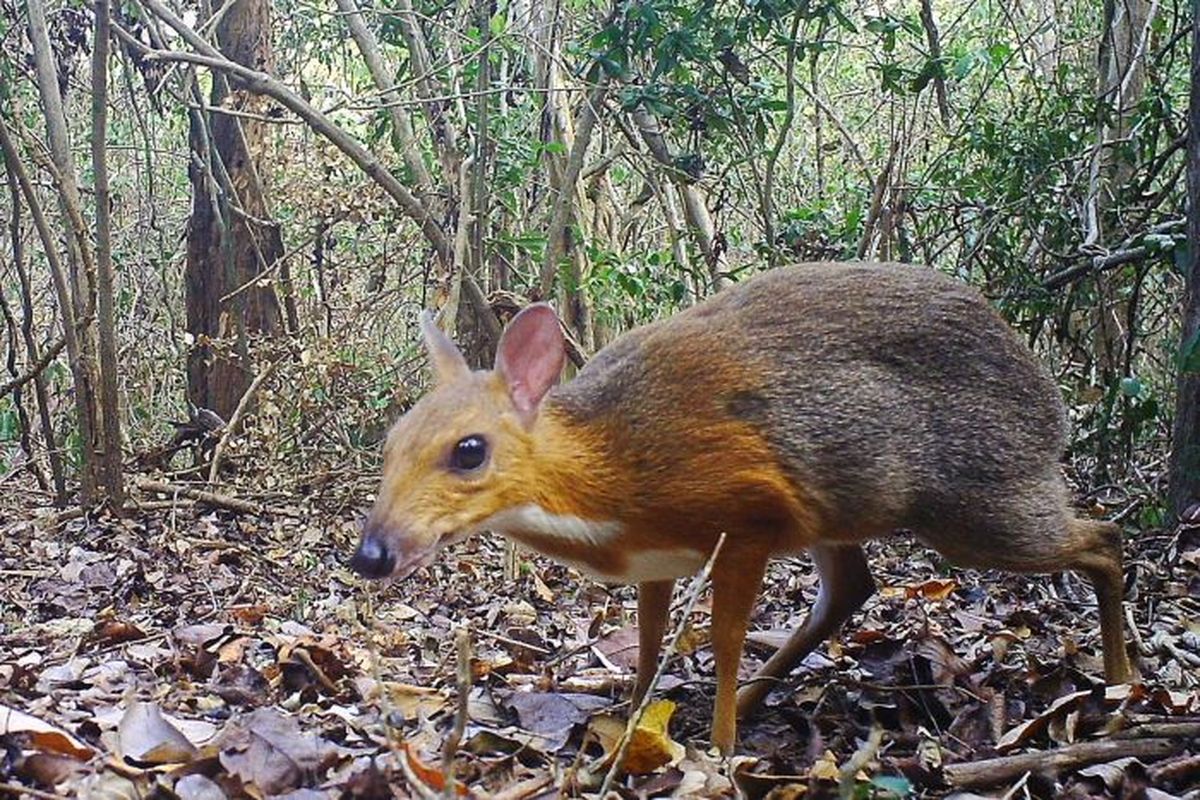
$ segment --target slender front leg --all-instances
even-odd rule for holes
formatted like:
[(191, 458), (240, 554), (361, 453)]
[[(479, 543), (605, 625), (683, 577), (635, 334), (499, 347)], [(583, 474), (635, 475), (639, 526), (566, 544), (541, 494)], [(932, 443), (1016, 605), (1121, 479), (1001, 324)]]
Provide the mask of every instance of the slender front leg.
[(840, 627), (874, 593), (875, 585), (862, 550), (858, 545), (842, 546), (817, 546), (810, 551), (819, 577), (819, 590), (817, 599), (804, 622), (741, 690), (738, 694), (738, 716), (743, 719), (756, 710), (779, 679), (787, 676), (804, 657), (837, 631)]
[(642, 583), (638, 585), (638, 626), (639, 644), (636, 682), (631, 703), (636, 707), (650, 687), (650, 682), (656, 671), (663, 638), (668, 622), (670, 605), (675, 581), (669, 580)]
[(759, 594), (767, 561), (766, 554), (739, 554), (728, 556), (724, 554), (719, 555), (713, 571), (713, 594), (712, 639), (717, 683), (712, 726), (711, 741), (724, 756), (732, 754), (736, 739), (736, 707), (738, 670), (750, 616)]

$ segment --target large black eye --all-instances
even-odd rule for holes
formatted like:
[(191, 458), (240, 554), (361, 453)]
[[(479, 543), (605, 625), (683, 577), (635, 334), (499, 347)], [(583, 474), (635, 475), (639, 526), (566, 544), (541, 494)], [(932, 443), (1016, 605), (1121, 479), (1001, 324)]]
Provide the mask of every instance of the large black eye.
[(457, 442), (452, 451), (450, 461), (450, 466), (457, 471), (470, 471), (479, 468), (486, 460), (488, 453), (487, 443), (483, 436), (476, 434), (465, 437)]

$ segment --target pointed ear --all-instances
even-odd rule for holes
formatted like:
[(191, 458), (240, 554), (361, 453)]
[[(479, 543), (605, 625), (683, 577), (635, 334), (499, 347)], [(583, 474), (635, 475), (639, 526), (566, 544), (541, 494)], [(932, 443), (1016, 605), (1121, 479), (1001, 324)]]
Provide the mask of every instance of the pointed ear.
[(529, 306), (516, 315), (505, 330), (498, 346), (495, 368), (507, 385), (510, 396), (520, 413), (529, 414), (535, 411), (548, 391), (558, 382), (565, 360), (565, 342), (557, 316), (548, 304), (539, 303)]
[(421, 313), (420, 327), (437, 383), (445, 383), (469, 373), (470, 369), (460, 351), (454, 343), (437, 325), (433, 311), (427, 310)]

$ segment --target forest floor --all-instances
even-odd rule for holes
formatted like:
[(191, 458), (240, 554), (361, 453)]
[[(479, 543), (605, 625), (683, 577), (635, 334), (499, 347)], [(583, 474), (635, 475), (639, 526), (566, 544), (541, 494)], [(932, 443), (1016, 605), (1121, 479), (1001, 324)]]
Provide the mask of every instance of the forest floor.
[[(636, 639), (633, 590), (600, 586), (541, 558), (521, 555), (515, 580), (504, 578), (504, 543), (485, 536), (452, 548), (433, 566), (405, 581), (371, 588), (344, 566), (357, 536), (356, 518), (299, 505), (276, 514), (236, 514), (189, 501), (155, 502), (131, 518), (60, 519), (11, 478), (0, 491), (0, 797), (359, 798), (462, 796), (513, 798), (597, 795), (627, 717)], [(1104, 689), (1094, 600), (1085, 582), (1072, 575), (1035, 577), (948, 570), (935, 555), (904, 537), (870, 547), (879, 590), (837, 639), (811, 656), (761, 714), (741, 726), (737, 758), (724, 762), (706, 749), (713, 683), (707, 594), (680, 620), (687, 582), (677, 592), (674, 655), (627, 753), (631, 774), (613, 783), (620, 797), (869, 797), (1200, 797), (1200, 526), (1127, 533), (1127, 604), (1143, 682)], [(806, 559), (790, 559), (773, 565), (743, 666), (747, 676), (815, 599), (816, 580)]]

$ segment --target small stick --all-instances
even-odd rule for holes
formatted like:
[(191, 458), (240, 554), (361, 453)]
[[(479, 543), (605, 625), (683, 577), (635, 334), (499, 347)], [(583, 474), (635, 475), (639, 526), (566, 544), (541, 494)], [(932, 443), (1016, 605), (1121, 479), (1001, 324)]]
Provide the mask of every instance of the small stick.
[(1118, 731), (1111, 736), (1115, 739), (1164, 738), (1200, 738), (1200, 722), (1194, 721), (1158, 721), (1141, 724)]
[(1142, 637), (1134, 616), (1132, 605), (1125, 605), (1124, 611), (1127, 629), (1138, 653), (1144, 657), (1150, 656), (1154, 654), (1153, 649), (1149, 648)]
[(59, 800), (65, 795), (60, 795), (47, 792), (21, 785), (9, 783), (0, 783), (0, 793), (9, 794), (19, 797), (23, 795), (27, 795), (42, 800)]
[(1166, 783), (1172, 783), (1178, 786), (1190, 780), (1200, 780), (1200, 754), (1184, 757), (1158, 765), (1149, 772), (1153, 786), (1160, 786)]
[(544, 656), (553, 655), (553, 651), (533, 644), (524, 642), (491, 632), (482, 630), (476, 630), (474, 634), (480, 636), (505, 644), (526, 649)]
[(278, 362), (274, 362), (257, 374), (241, 397), (234, 411), (223, 429), (214, 449), (210, 464), (207, 482), (210, 486), (215, 486), (220, 464), (228, 441), (235, 435), (243, 417), (257, 391), (264, 381), (273, 374)]
[(1078, 743), (1048, 751), (1041, 751), (944, 766), (943, 775), (950, 785), (961, 788), (980, 787), (997, 785), (1031, 771), (1043, 771), (1064, 772), (1094, 763), (1105, 762), (1129, 756), (1146, 759), (1162, 758), (1182, 748), (1184, 742), (1163, 738), (1146, 739), (1117, 739)]
[(272, 508), (262, 504), (177, 484), (170, 484), (153, 480), (138, 478), (134, 483), (140, 490), (189, 498), (203, 504), (214, 506), (242, 513), (263, 516), (274, 515), (296, 517), (296, 512), (278, 508)]
[(839, 772), (839, 796), (845, 800), (853, 798), (856, 778), (857, 774), (866, 767), (878, 752), (883, 736), (882, 727), (877, 723), (872, 725), (868, 738), (842, 767)]
[(601, 786), (599, 795), (602, 799), (607, 796), (621, 768), (634, 732), (652, 701), (654, 690), (665, 673), (670, 659), (676, 654), (679, 643), (693, 609), (707, 583), (716, 560), (726, 539), (726, 534), (722, 533), (704, 567), (692, 580), (689, 594), (681, 615), (679, 623), (673, 632), (667, 647), (661, 655), (656, 669), (638, 706), (631, 714), (621, 738), (612, 763)]
[(469, 696), (472, 684), (471, 663), (471, 638), (469, 625), (465, 624), (456, 631), (455, 641), (457, 654), (456, 680), (457, 684), (457, 707), (454, 726), (443, 747), (443, 769), (445, 778), (444, 797), (455, 798), (454, 760), (463, 736), (468, 718)]

